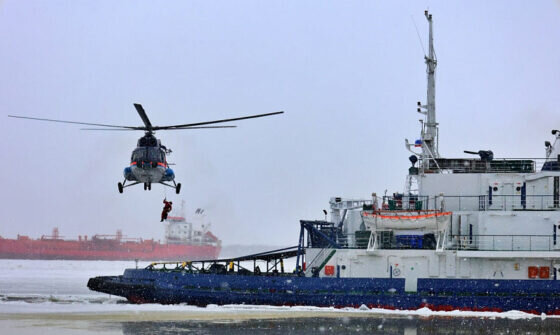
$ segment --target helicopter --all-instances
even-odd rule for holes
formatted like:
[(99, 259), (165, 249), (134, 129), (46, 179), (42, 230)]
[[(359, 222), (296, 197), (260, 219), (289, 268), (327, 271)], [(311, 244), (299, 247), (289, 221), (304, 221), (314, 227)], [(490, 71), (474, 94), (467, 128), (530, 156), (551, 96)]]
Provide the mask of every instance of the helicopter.
[(161, 143), (161, 141), (154, 136), (155, 131), (166, 130), (179, 130), (213, 128), (233, 128), (237, 127), (233, 125), (213, 126), (208, 125), (269, 116), (285, 113), (283, 111), (270, 113), (253, 115), (228, 119), (217, 120), (166, 126), (153, 126), (141, 104), (134, 103), (135, 108), (145, 126), (124, 126), (50, 119), (12, 115), (8, 115), (8, 117), (33, 120), (75, 124), (102, 127), (100, 128), (82, 128), (82, 130), (99, 130), (144, 131), (145, 133), (137, 142), (137, 146), (132, 152), (130, 165), (124, 168), (124, 181), (117, 184), (119, 193), (123, 193), (124, 188), (144, 183), (144, 190), (151, 190), (152, 183), (158, 183), (175, 189), (176, 194), (180, 193), (181, 187), (181, 183), (176, 183), (174, 171), (170, 168), (166, 158), (172, 151)]

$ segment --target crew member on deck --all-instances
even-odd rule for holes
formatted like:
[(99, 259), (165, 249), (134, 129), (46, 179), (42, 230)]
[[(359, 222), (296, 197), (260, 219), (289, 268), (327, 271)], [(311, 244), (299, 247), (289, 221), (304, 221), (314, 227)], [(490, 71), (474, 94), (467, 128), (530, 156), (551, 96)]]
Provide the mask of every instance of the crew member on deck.
[(172, 202), (165, 199), (163, 200), (164, 206), (161, 216), (161, 221), (159, 222), (162, 222), (167, 219), (168, 215), (168, 214), (172, 209)]

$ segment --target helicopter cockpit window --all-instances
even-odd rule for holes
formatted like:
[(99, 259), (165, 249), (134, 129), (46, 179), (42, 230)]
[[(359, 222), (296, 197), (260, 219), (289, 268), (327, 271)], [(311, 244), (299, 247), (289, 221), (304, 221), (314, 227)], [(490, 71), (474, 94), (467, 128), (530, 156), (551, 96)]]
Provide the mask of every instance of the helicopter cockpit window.
[(161, 160), (160, 150), (155, 148), (151, 148), (149, 149), (148, 150), (148, 155), (149, 161), (156, 162), (160, 162)]
[(135, 149), (132, 154), (132, 161), (140, 162), (143, 161), (147, 161), (148, 159), (146, 152), (146, 150), (142, 148), (138, 148), (140, 149)]
[(132, 156), (132, 161), (141, 162), (162, 162), (164, 161), (164, 157), (161, 151), (157, 148), (148, 147), (144, 147), (142, 148), (138, 148), (133, 151)]

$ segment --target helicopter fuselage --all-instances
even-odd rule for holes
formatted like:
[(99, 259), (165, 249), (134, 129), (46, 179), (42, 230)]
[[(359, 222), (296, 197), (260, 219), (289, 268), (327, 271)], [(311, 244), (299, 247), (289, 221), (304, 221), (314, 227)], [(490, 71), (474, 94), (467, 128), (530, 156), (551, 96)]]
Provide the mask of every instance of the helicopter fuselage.
[(123, 172), (125, 180), (134, 182), (143, 183), (151, 188), (151, 183), (157, 183), (173, 181), (175, 177), (173, 170), (169, 168), (166, 158), (166, 148), (162, 146), (160, 140), (156, 139), (152, 134), (147, 134), (138, 140), (137, 148), (132, 152), (130, 166), (126, 167)]
[(162, 181), (170, 181), (174, 180), (174, 172), (169, 168), (162, 165), (153, 166), (149, 163), (142, 162), (139, 167), (137, 162), (132, 162), (130, 166), (125, 168), (124, 173), (125, 179), (129, 181), (137, 181), (141, 183), (158, 183)]

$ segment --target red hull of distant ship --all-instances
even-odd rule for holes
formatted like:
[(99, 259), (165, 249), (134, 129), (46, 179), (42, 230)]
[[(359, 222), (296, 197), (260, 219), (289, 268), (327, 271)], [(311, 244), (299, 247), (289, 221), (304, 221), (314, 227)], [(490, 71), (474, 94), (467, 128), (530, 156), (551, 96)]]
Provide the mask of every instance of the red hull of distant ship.
[(114, 239), (100, 239), (82, 240), (42, 239), (34, 240), (24, 236), (19, 236), (18, 239), (8, 239), (0, 238), (0, 258), (9, 259), (54, 259), (77, 260), (179, 260), (194, 260), (213, 259), (218, 257), (221, 247), (213, 245), (162, 244), (152, 240), (136, 241), (121, 241)]

